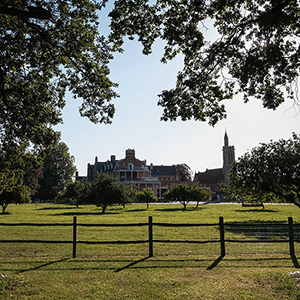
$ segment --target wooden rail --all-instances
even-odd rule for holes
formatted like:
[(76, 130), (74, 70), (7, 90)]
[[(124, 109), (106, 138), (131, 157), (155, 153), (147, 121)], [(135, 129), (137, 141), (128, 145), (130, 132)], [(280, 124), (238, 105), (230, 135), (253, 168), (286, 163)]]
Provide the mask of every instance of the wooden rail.
[[(153, 249), (154, 247), (154, 243), (194, 243), (198, 244), (215, 243), (219, 243), (221, 256), (225, 256), (226, 252), (225, 243), (289, 243), (289, 251), (290, 255), (295, 255), (294, 242), (300, 242), (300, 240), (294, 239), (294, 227), (300, 225), (300, 224), (294, 224), (293, 220), (290, 216), (287, 223), (224, 223), (223, 217), (220, 217), (218, 223), (179, 223), (175, 224), (171, 223), (159, 223), (153, 222), (153, 218), (150, 216), (147, 223), (108, 224), (101, 224), (77, 223), (77, 217), (75, 216), (72, 223), (0, 223), (0, 226), (73, 226), (73, 236), (72, 240), (4, 240), (0, 240), (0, 243), (50, 243), (65, 244), (72, 244), (72, 255), (75, 259), (77, 255), (77, 244), (133, 244), (148, 243), (149, 247), (149, 257), (153, 257), (154, 253)], [(120, 241), (78, 241), (77, 236), (78, 226), (87, 227), (133, 227), (148, 226), (148, 238), (143, 240), (130, 241), (126, 240)], [(192, 227), (215, 226), (219, 227), (220, 238), (213, 240), (176, 240), (154, 239), (153, 234), (153, 226), (168, 227)], [(265, 239), (261, 240), (255, 239), (246, 239), (242, 240), (236, 239), (225, 239), (225, 228), (236, 227), (252, 227), (255, 226), (288, 226), (288, 239)]]

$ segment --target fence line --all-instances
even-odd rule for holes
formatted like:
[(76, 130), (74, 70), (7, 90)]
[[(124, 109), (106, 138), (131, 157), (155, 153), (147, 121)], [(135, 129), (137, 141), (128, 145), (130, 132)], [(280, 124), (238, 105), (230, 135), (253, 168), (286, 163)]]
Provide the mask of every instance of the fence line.
[[(63, 240), (65, 241), (57, 240), (0, 240), (0, 243), (50, 243), (65, 244), (72, 244), (72, 255), (75, 259), (77, 255), (77, 244), (133, 244), (148, 243), (149, 247), (149, 257), (153, 257), (154, 253), (154, 243), (194, 243), (198, 244), (215, 243), (219, 243), (221, 256), (225, 256), (226, 252), (225, 243), (289, 243), (289, 252), (291, 256), (295, 254), (294, 242), (300, 243), (300, 239), (294, 239), (294, 226), (300, 226), (300, 224), (294, 224), (292, 217), (289, 217), (287, 223), (224, 223), (223, 217), (220, 217), (218, 223), (179, 223), (175, 224), (171, 223), (160, 223), (153, 222), (152, 216), (149, 216), (147, 223), (108, 224), (100, 224), (78, 223), (75, 215), (72, 223), (0, 223), (0, 226), (73, 226), (73, 236), (72, 240)], [(78, 226), (87, 227), (135, 227), (148, 226), (148, 238), (144, 240), (128, 241), (129, 240), (119, 241), (78, 241), (77, 238)], [(176, 240), (154, 239), (153, 234), (153, 226), (164, 227), (194, 227), (215, 226), (219, 226), (220, 239), (202, 240), (203, 241), (195, 240)], [(225, 239), (225, 227), (242, 227), (265, 226), (265, 225), (272, 226), (288, 226), (288, 239), (274, 240), (275, 239), (253, 240)]]

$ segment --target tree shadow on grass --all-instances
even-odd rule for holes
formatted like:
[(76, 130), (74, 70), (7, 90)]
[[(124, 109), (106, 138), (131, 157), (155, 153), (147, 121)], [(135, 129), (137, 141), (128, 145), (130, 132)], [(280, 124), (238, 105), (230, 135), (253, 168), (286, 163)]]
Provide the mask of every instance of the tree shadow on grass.
[(67, 210), (72, 209), (82, 209), (82, 208), (74, 206), (75, 205), (71, 206), (71, 205), (67, 207), (60, 207), (56, 206), (50, 207), (39, 208), (36, 210), (64, 210), (69, 209)]
[(135, 212), (144, 212), (148, 210), (146, 208), (142, 208), (140, 209), (130, 209), (126, 210), (126, 213)]
[(238, 212), (251, 212), (264, 213), (268, 213), (273, 212), (271, 213), (277, 212), (278, 212), (278, 211), (270, 209), (265, 209), (254, 208), (250, 209), (237, 209), (233, 211)]
[(183, 206), (179, 208), (156, 208), (155, 211), (168, 212), (173, 212), (184, 211), (182, 212), (191, 211), (199, 211), (205, 209), (202, 207), (187, 207), (185, 210)]
[(114, 212), (110, 211), (103, 213), (101, 212), (103, 211), (98, 211), (100, 212), (69, 212), (54, 214), (57, 216), (74, 216), (95, 215), (101, 216), (102, 215), (113, 215), (120, 214), (120, 212)]

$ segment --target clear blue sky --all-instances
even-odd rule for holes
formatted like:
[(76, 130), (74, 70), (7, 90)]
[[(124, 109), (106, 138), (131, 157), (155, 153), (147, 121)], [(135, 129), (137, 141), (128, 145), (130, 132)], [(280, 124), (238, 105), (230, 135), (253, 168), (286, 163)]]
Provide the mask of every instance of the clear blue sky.
[[(114, 100), (116, 111), (112, 125), (92, 124), (87, 118), (80, 117), (78, 110), (80, 99), (73, 100), (70, 95), (67, 95), (67, 104), (63, 112), (64, 124), (56, 126), (56, 130), (61, 131), (63, 141), (68, 145), (70, 152), (75, 158), (75, 163), (80, 175), (85, 176), (88, 163), (94, 164), (95, 156), (98, 156), (99, 161), (107, 161), (113, 153), (118, 160), (124, 157), (126, 148), (134, 148), (138, 159), (147, 160), (147, 164), (166, 165), (185, 163), (190, 166), (193, 171), (203, 171), (207, 168), (222, 168), (222, 150), (224, 133), (226, 128), (229, 138), (229, 144), (235, 146), (237, 159), (248, 150), (256, 146), (261, 142), (291, 137), (292, 132), (299, 133), (300, 116), (296, 116), (292, 101), (288, 100), (275, 111), (264, 109), (260, 101), (255, 99), (246, 104), (242, 102), (242, 97), (237, 97), (233, 100), (225, 103), (227, 111), (227, 119), (220, 122), (214, 127), (202, 122), (188, 121), (164, 122), (160, 121), (162, 108), (157, 106), (158, 99), (157, 95), (164, 89), (174, 88), (177, 72), (182, 68), (182, 60), (180, 56), (166, 65), (159, 62), (163, 52), (163, 42), (158, 42), (154, 45), (153, 54), (147, 57), (141, 54), (142, 47), (137, 41), (127, 41), (125, 45), (125, 53), (116, 55), (110, 65), (111, 71), (110, 80), (120, 83), (117, 90), (121, 98)], [(101, 29), (104, 33), (109, 20), (105, 16), (108, 11), (103, 11)], [(212, 31), (206, 34), (215, 35)]]

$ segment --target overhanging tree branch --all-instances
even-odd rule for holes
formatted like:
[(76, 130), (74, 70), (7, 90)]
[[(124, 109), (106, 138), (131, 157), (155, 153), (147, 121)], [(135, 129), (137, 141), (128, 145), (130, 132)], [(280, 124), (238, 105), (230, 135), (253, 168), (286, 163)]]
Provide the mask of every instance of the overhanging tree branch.
[(13, 16), (17, 16), (23, 18), (32, 18), (44, 20), (46, 19), (47, 20), (51, 18), (52, 16), (51, 12), (41, 7), (36, 7), (30, 6), (28, 7), (24, 10), (22, 10), (10, 7), (5, 7), (1, 6), (0, 9), (0, 14), (4, 14)]

